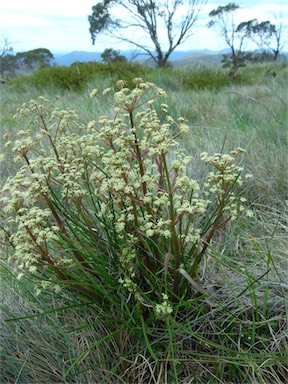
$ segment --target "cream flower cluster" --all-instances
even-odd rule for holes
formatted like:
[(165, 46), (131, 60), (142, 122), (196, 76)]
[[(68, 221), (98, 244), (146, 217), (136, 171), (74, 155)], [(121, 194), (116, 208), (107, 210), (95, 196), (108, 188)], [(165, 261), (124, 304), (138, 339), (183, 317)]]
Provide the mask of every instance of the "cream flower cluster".
[[(238, 214), (245, 212), (248, 217), (251, 217), (252, 213), (251, 209), (247, 211), (243, 203), (247, 202), (245, 198), (236, 196), (234, 191), (236, 186), (243, 186), (243, 181), (242, 176), (243, 168), (236, 164), (235, 161), (237, 156), (245, 152), (243, 148), (237, 148), (228, 154), (217, 153), (213, 155), (208, 155), (207, 151), (201, 154), (201, 160), (212, 165), (216, 171), (211, 171), (208, 175), (207, 181), (205, 185), (206, 190), (209, 195), (212, 193), (216, 196), (219, 204), (224, 207), (221, 209), (228, 215), (229, 219), (234, 220), (240, 215)], [(250, 178), (251, 174), (246, 174), (244, 178)]]
[[(140, 263), (144, 263), (147, 270), (156, 269), (155, 273), (160, 273), (165, 255), (171, 254), (175, 260), (175, 268), (188, 258), (193, 258), (192, 250), (205, 243), (201, 224), (210, 204), (216, 199), (219, 208), (218, 213), (226, 213), (231, 220), (244, 210), (244, 200), (240, 201), (234, 191), (236, 186), (242, 186), (241, 174), (242, 168), (235, 164), (235, 158), (244, 150), (238, 149), (227, 154), (201, 155), (201, 159), (215, 169), (209, 173), (204, 189), (191, 176), (188, 170), (191, 159), (180, 150), (177, 137), (188, 132), (189, 128), (184, 118), (174, 119), (169, 113), (168, 104), (162, 103), (160, 115), (153, 106), (155, 100), (164, 98), (166, 92), (152, 84), (137, 77), (131, 90), (123, 80), (117, 83), (118, 90), (112, 96), (110, 88), (101, 93), (96, 90), (91, 91), (90, 98), (107, 98), (114, 108), (112, 116), (100, 116), (84, 125), (78, 123), (77, 113), (71, 109), (62, 110), (57, 108), (55, 103), (42, 97), (24, 104), (15, 118), (26, 121), (27, 128), (20, 131), (12, 146), (16, 161), (22, 161), (23, 165), (14, 177), (8, 179), (1, 191), (0, 203), (4, 219), (3, 226), (13, 248), (12, 257), (22, 276), (27, 272), (34, 273), (48, 267), (54, 268), (59, 277), (63, 275), (62, 268), (74, 265), (73, 260), (83, 264), (76, 250), (85, 247), (77, 231), (88, 231), (91, 238), (103, 236), (102, 240), (106, 243), (109, 230), (113, 227), (114, 235), (122, 245), (119, 260), (121, 266), (120, 283), (140, 302), (144, 302), (140, 287), (141, 274), (137, 269)], [(155, 305), (155, 312), (158, 318), (164, 318), (173, 311), (167, 296), (159, 297), (160, 304)], [(69, 244), (68, 249), (62, 249), (62, 238)], [(148, 278), (143, 281), (149, 286)], [(89, 270), (89, 261), (86, 266)]]
[(162, 303), (158, 304), (155, 305), (155, 314), (157, 319), (161, 319), (162, 320), (167, 318), (173, 311), (173, 309), (168, 299), (169, 299), (167, 294), (164, 294), (162, 295), (163, 299)]

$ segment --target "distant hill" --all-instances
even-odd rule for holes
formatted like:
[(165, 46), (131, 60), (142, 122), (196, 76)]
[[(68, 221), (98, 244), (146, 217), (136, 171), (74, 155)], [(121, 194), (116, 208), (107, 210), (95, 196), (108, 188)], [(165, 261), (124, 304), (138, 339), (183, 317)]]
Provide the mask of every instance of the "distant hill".
[[(194, 61), (202, 61), (220, 62), (223, 53), (222, 51), (216, 52), (205, 49), (203, 50), (179, 51), (175, 51), (171, 53), (170, 60), (174, 66), (178, 66), (187, 64)], [(61, 66), (69, 66), (76, 62), (89, 62), (93, 61), (102, 62), (101, 52), (74, 51), (69, 53), (62, 54), (60, 53), (54, 54), (54, 64)], [(125, 56), (129, 60), (134, 57), (134, 51), (129, 50), (127, 51), (121, 51), (120, 54)], [(135, 60), (135, 61), (144, 62), (143, 55), (139, 54)], [(144, 57), (148, 58), (147, 56)]]
[[(205, 49), (203, 50), (179, 51), (174, 51), (171, 55), (169, 60), (174, 67), (184, 66), (190, 63), (210, 63), (219, 64), (223, 58), (223, 54), (226, 54), (230, 52), (230, 49), (226, 49), (218, 51), (213, 51)], [(76, 62), (101, 62), (102, 60), (101, 56), (102, 52), (95, 52), (77, 51), (67, 53), (54, 53), (54, 64), (61, 66), (69, 66)], [(125, 56), (128, 60), (132, 60), (136, 62), (142, 63), (146, 63), (153, 66), (153, 62), (148, 56), (140, 53), (135, 59), (135, 51), (131, 50), (125, 51), (120, 51), (120, 54)], [(281, 54), (283, 60), (287, 59), (287, 51)]]
[(101, 61), (101, 53), (97, 52), (96, 52), (75, 51), (67, 54), (62, 55), (60, 54), (54, 55), (54, 62), (56, 65), (63, 66), (69, 66), (74, 63), (77, 62), (86, 62), (97, 61)]
[(191, 63), (211, 63), (220, 64), (222, 59), (223, 59), (223, 54), (227, 53), (227, 51), (225, 50), (216, 52), (214, 51), (202, 50), (204, 51), (194, 51), (186, 52), (186, 54), (179, 59), (172, 59), (171, 61), (173, 66), (176, 67), (184, 66)]

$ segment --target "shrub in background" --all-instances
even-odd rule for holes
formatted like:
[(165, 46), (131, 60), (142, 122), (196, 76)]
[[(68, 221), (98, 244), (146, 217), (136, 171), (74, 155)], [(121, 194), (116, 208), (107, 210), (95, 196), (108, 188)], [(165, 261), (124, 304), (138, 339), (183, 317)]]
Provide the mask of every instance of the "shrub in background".
[(111, 62), (107, 64), (97, 62), (79, 63), (75, 63), (68, 67), (60, 66), (55, 66), (41, 69), (28, 76), (18, 77), (11, 79), (11, 83), (19, 87), (27, 84), (28, 83), (34, 86), (42, 89), (50, 86), (65, 90), (76, 91), (82, 89), (90, 81), (94, 78), (122, 78), (130, 82), (135, 76), (143, 76), (148, 70), (148, 69), (136, 64), (127, 62), (117, 62)]

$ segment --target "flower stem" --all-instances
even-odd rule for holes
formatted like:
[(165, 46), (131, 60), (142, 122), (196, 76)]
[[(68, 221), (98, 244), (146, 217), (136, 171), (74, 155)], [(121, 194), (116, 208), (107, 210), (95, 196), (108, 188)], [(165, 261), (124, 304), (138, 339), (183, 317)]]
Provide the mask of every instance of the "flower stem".
[(175, 227), (175, 214), (174, 210), (173, 191), (170, 179), (169, 172), (166, 159), (164, 152), (162, 152), (162, 158), (167, 184), (169, 199), (169, 206), (170, 224), (171, 242), (171, 246), (172, 252), (175, 258), (174, 273), (173, 291), (176, 296), (178, 292), (179, 280), (179, 268), (181, 263), (179, 243), (178, 238)]

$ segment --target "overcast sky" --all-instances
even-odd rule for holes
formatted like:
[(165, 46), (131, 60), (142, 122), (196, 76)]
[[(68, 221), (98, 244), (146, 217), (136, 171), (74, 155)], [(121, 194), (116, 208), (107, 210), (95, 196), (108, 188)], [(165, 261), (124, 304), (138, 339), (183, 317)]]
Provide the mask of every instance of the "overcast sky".
[[(103, 52), (105, 48), (113, 48), (119, 50), (132, 48), (103, 36), (99, 37), (94, 47), (92, 44), (89, 32), (88, 15), (92, 13), (92, 6), (96, 4), (97, 0), (27, 0), (0, 0), (0, 38), (7, 38), (15, 52), (27, 51), (38, 48), (48, 48), (52, 53), (78, 51), (92, 51)], [(206, 27), (209, 12), (221, 5), (225, 5), (232, 1), (208, 0), (206, 6), (202, 8), (201, 16), (194, 28), (194, 35), (186, 42), (177, 49), (180, 50), (207, 49), (214, 50), (219, 50), (227, 47), (213, 32)], [(273, 21), (273, 12), (288, 22), (288, 0), (282, 0), (249, 0), (237, 0), (233, 2), (241, 6), (237, 22), (246, 21), (256, 18), (260, 21), (268, 20)]]

